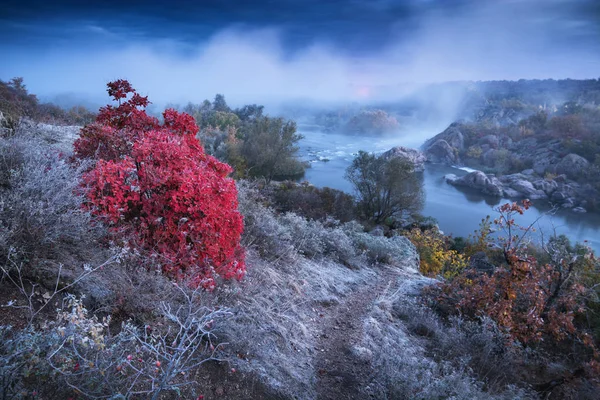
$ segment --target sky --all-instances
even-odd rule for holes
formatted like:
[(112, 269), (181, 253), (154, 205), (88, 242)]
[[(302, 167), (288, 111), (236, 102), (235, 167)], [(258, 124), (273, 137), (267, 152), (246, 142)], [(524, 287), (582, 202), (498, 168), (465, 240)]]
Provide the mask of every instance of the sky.
[(550, 78), (600, 78), (600, 1), (594, 0), (295, 0), (122, 1), (40, 0), (3, 0), (0, 10), (0, 80), (22, 75), (30, 91), (44, 97), (68, 93), (98, 99), (105, 98), (105, 83), (116, 78), (127, 78), (141, 93), (161, 102), (198, 102), (222, 92), (231, 104), (280, 102), (299, 99), (335, 102), (346, 101), (365, 101), (404, 96), (424, 84), (441, 81)]

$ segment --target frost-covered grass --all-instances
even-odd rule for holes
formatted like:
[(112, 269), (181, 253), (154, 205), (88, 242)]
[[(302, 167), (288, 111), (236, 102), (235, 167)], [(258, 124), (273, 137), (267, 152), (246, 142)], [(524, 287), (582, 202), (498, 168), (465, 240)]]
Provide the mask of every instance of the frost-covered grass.
[(35, 135), (27, 135), (27, 132), (21, 132), (9, 138), (0, 138), (0, 228), (0, 256), (5, 257), (11, 248), (30, 259), (40, 256), (56, 255), (66, 247), (84, 246), (102, 234), (102, 229), (92, 223), (90, 214), (82, 209), (83, 196), (79, 188), (79, 181), (84, 165), (74, 166), (67, 161), (68, 156)]
[(489, 318), (478, 322), (467, 322), (459, 318), (444, 323), (428, 308), (401, 289), (380, 298), (364, 324), (365, 333), (363, 346), (372, 352), (374, 373), (366, 393), (380, 399), (537, 399), (533, 392), (514, 386), (520, 382), (518, 375), (518, 358), (508, 345), (507, 338)]

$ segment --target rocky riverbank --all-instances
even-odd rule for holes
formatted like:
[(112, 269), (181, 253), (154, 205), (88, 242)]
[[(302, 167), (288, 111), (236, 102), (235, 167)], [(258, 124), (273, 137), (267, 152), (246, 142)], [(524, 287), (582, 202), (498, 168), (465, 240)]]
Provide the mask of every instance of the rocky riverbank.
[(489, 130), (477, 126), (453, 122), (446, 130), (425, 142), (422, 149), (427, 161), (452, 166), (466, 166), (477, 170), (461, 177), (451, 174), (445, 177), (446, 181), (455, 186), (472, 188), (489, 195), (511, 198), (528, 198), (532, 200), (546, 200), (553, 206), (581, 212), (596, 208), (600, 193), (593, 183), (593, 167), (588, 160), (576, 154), (568, 152), (568, 146), (565, 140), (534, 137), (515, 137), (515, 131), (496, 129), (497, 134), (489, 134)]
[(472, 188), (480, 191), (485, 194), (501, 197), (514, 198), (527, 198), (531, 200), (548, 200), (552, 206), (571, 209), (575, 212), (587, 212), (588, 203), (586, 199), (595, 194), (595, 190), (588, 184), (583, 185), (569, 179), (564, 175), (560, 175), (553, 179), (542, 178), (538, 176), (531, 170), (527, 170), (521, 173), (506, 175), (497, 177), (492, 174), (486, 174), (481, 171), (474, 171), (460, 178), (454, 174), (449, 174), (444, 177), (447, 182), (455, 186)]

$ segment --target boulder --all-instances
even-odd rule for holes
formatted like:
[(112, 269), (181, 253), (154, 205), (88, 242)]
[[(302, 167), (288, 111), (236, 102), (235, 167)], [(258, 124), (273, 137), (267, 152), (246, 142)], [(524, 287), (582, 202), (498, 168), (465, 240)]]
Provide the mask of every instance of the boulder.
[(423, 147), (425, 150), (431, 146), (431, 145), (439, 140), (445, 140), (450, 146), (455, 148), (459, 150), (464, 150), (465, 146), (465, 138), (460, 129), (462, 126), (459, 122), (454, 122), (445, 130), (441, 133), (439, 133), (432, 138), (426, 141)]
[(522, 197), (521, 193), (509, 187), (504, 187), (503, 190), (503, 194), (505, 197), (512, 198), (518, 198)]
[(565, 174), (561, 174), (557, 176), (553, 179), (558, 183), (566, 183), (568, 180)]
[(551, 202), (558, 206), (565, 208), (572, 208), (580, 205), (581, 198), (586, 196), (582, 193), (580, 185), (573, 182), (569, 183), (559, 183), (556, 189), (550, 197)]
[(533, 184), (535, 188), (543, 191), (545, 192), (547, 196), (551, 196), (553, 192), (557, 189), (558, 185), (558, 183), (553, 180), (539, 179), (535, 181), (534, 180)]
[(589, 162), (584, 158), (576, 154), (571, 153), (562, 158), (553, 168), (554, 172), (558, 174), (564, 174), (570, 178), (576, 178), (581, 177), (584, 172), (589, 166)]
[(457, 186), (463, 186), (473, 188), (478, 190), (485, 194), (496, 196), (502, 196), (503, 194), (502, 184), (494, 175), (487, 175), (480, 171), (475, 171), (459, 178), (452, 174), (446, 175), (446, 181), (451, 184)]
[[(508, 175), (500, 177), (500, 180), (504, 186), (505, 193), (508, 197), (524, 197), (532, 200), (548, 198), (545, 192), (535, 187), (529, 179), (529, 177), (520, 173)], [(514, 195), (508, 188), (518, 192), (517, 196)]]
[(440, 134), (438, 139), (442, 139), (446, 141), (450, 146), (459, 150), (464, 150), (464, 137), (462, 133), (459, 129), (460, 124), (451, 124), (447, 129)]
[(564, 200), (564, 201), (561, 205), (562, 208), (574, 208), (575, 206), (575, 200), (572, 198), (568, 198)]
[(543, 199), (547, 198), (546, 193), (542, 190), (536, 189), (530, 181), (524, 180), (514, 180), (510, 185), (510, 187), (518, 192), (525, 197), (532, 200), (539, 199)]
[(564, 186), (563, 186), (553, 192), (552, 196), (550, 198), (552, 202), (561, 203), (568, 199), (570, 194), (568, 189), (566, 191)]
[(553, 165), (555, 162), (555, 160), (551, 158), (545, 157), (535, 157), (534, 160), (533, 169), (536, 174), (543, 176), (547, 171), (551, 171), (553, 169)]
[(428, 160), (435, 163), (440, 163), (453, 165), (457, 164), (458, 160), (458, 151), (451, 147), (448, 142), (440, 138), (427, 149), (425, 150), (425, 154)]
[(460, 179), (459, 178), (457, 175), (453, 174), (446, 174), (444, 177), (445, 181), (451, 184), (454, 184), (456, 180)]
[(429, 161), (436, 163), (441, 163), (455, 165), (460, 162), (458, 155), (460, 151), (464, 150), (465, 146), (464, 136), (460, 130), (461, 124), (457, 123), (453, 123), (444, 131), (432, 138), (426, 141), (422, 148)]
[(424, 153), (415, 149), (408, 148), (406, 147), (398, 146), (389, 150), (381, 155), (386, 159), (394, 158), (399, 157), (409, 162), (413, 165), (415, 172), (422, 172), (424, 169), (424, 163), (428, 160)]
[(500, 143), (498, 136), (494, 135), (487, 135), (478, 140), (478, 144), (482, 145), (486, 145), (486, 144), (491, 148), (497, 149), (499, 147)]

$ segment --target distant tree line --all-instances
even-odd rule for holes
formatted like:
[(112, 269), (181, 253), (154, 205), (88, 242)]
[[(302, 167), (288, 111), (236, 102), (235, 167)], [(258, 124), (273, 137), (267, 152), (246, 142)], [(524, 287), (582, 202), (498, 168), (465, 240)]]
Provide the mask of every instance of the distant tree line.
[(65, 109), (51, 103), (40, 103), (36, 95), (29, 93), (24, 83), (23, 78), (16, 77), (6, 82), (0, 79), (0, 127), (9, 132), (14, 132), (23, 118), (29, 118), (36, 121), (58, 124), (77, 125), (84, 125), (93, 121), (96, 114), (82, 106), (75, 106), (69, 109)]
[(296, 157), (299, 149), (297, 145), (302, 136), (297, 133), (296, 122), (279, 117), (272, 117), (264, 114), (264, 105), (251, 104), (235, 109), (230, 108), (222, 94), (217, 94), (212, 102), (206, 100), (200, 104), (189, 103), (181, 109), (195, 118), (197, 125), (201, 128), (199, 136), (208, 152), (221, 160), (230, 164), (235, 170), (234, 174), (238, 178), (264, 178), (268, 182), (274, 179), (285, 179), (301, 177), (307, 165)]

